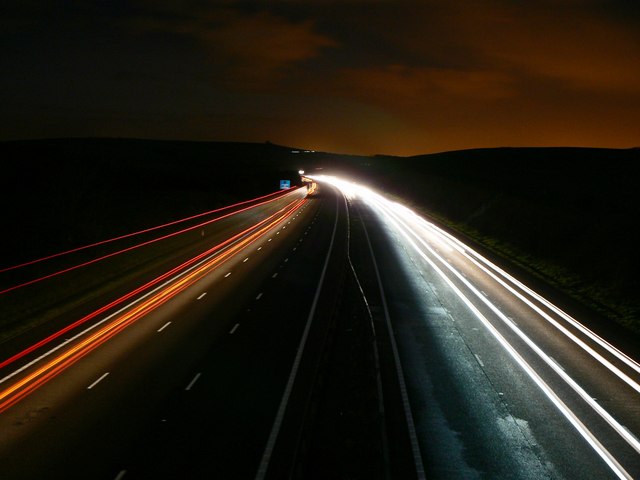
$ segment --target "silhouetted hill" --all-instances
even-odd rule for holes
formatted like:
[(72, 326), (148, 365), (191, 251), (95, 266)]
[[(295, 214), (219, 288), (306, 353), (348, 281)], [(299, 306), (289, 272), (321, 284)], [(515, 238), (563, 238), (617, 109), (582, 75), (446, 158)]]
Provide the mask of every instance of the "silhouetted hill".
[(0, 180), (4, 210), (5, 242), (0, 265), (6, 265), (211, 209), (278, 189), (279, 178), (297, 179), (299, 167), (315, 173), (338, 172), (372, 184), (407, 201), (509, 261), (515, 262), (618, 322), (639, 330), (640, 304), (636, 271), (640, 261), (637, 246), (640, 242), (635, 223), (640, 216), (640, 200), (636, 184), (640, 171), (640, 149), (532, 148), (503, 148), (457, 151), (411, 157), (364, 157), (305, 151), (266, 143), (261, 144), (110, 139), (66, 139), (0, 143), (3, 173)]

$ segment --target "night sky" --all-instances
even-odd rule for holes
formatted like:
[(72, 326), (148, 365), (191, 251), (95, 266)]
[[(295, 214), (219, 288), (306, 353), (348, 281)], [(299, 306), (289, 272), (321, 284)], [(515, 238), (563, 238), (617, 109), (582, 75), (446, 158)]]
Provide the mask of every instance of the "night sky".
[(566, 146), (629, 147), (640, 145), (640, 1), (625, 1), (381, 1), (264, 1), (260, 2), (149, 0), (62, 1), (4, 0), (0, 16), (0, 140), (88, 136), (227, 141), (265, 141), (311, 149), (346, 153), (407, 155), (477, 147), (514, 146)]

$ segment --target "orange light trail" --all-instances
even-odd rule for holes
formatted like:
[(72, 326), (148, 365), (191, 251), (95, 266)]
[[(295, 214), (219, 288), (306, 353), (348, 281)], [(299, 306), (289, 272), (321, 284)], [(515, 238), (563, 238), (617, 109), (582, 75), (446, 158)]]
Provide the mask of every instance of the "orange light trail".
[(71, 330), (83, 324), (101, 314), (122, 303), (136, 295), (148, 289), (180, 271), (187, 268), (203, 258), (224, 247), (261, 225), (267, 222), (283, 211), (291, 205), (291, 203), (254, 225), (213, 247), (140, 287), (78, 320), (57, 332), (5, 360), (0, 363), (0, 370), (17, 360), (45, 345)]
[(285, 207), (268, 218), (224, 242), (228, 245), (233, 240), (250, 230), (254, 231), (237, 243), (207, 261), (132, 309), (116, 318), (86, 338), (49, 361), (44, 365), (15, 383), (0, 393), (0, 414), (14, 405), (98, 347), (138, 320), (159, 307), (195, 283), (216, 268), (231, 256), (258, 240), (272, 228), (291, 214), (306, 202), (304, 198)]

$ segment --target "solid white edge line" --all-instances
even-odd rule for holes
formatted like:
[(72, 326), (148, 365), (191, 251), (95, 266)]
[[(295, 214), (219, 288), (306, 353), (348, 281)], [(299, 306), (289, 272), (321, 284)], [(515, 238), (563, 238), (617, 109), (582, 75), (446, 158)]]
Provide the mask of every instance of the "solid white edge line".
[(110, 372), (106, 372), (100, 377), (96, 380), (90, 385), (86, 388), (89, 390), (96, 386), (99, 383), (105, 378), (109, 375)]
[(338, 223), (339, 211), (339, 202), (336, 202), (336, 215), (332, 234), (328, 250), (320, 277), (306, 323), (301, 340), (299, 344), (292, 368), (290, 372), (284, 392), (261, 459), (255, 479), (258, 480), (263, 480), (266, 475), (271, 457), (281, 426), (289, 399), (300, 363), (309, 332), (312, 321), (314, 317), (326, 273), (333, 248)]

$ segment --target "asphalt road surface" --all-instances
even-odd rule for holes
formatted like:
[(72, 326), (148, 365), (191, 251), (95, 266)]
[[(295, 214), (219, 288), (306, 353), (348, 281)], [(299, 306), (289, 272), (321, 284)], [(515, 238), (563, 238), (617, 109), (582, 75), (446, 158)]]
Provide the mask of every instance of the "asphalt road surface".
[[(359, 300), (366, 304), (373, 335), (371, 362), (377, 374), (378, 418), (381, 452), (376, 478), (631, 478), (640, 476), (639, 365), (465, 246), (411, 213), (355, 187), (326, 178), (315, 196), (297, 198), (244, 220), (210, 241), (218, 246), (223, 236), (236, 238), (113, 310), (59, 339), (3, 369), (0, 398), (0, 478), (292, 478), (300, 475), (304, 424), (310, 417), (310, 399), (335, 329), (334, 318), (348, 277), (357, 283)], [(12, 342), (18, 351), (27, 340), (21, 335)], [(38, 361), (39, 354), (54, 348), (58, 349)]]

